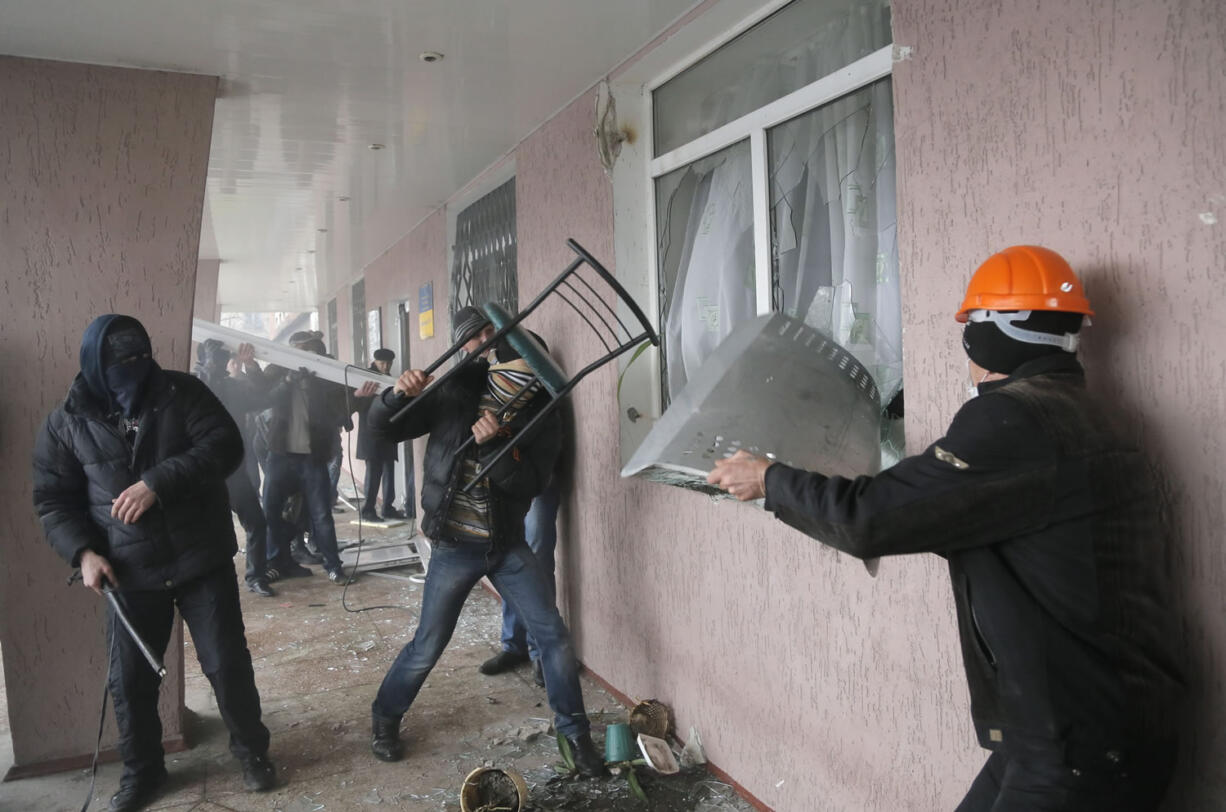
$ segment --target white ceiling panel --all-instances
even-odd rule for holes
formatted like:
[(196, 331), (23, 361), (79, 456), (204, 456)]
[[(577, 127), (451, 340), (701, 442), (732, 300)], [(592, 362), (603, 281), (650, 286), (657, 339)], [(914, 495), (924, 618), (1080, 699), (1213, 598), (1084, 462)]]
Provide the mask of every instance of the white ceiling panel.
[[(202, 255), (222, 259), (219, 297), (225, 310), (276, 310), (309, 308), (349, 280), (395, 240), (559, 109), (692, 7), (692, 0), (193, 0), (0, 0), (0, 54), (201, 73), (222, 76), (210, 159)], [(425, 51), (440, 51), (445, 58), (430, 65), (418, 58)], [(349, 245), (350, 235), (362, 235), (362, 245)]]

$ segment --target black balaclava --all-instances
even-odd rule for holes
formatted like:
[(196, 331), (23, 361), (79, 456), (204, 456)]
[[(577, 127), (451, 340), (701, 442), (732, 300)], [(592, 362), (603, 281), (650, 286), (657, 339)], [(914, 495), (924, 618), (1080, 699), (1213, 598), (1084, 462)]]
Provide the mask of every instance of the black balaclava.
[(139, 413), (148, 378), (158, 368), (152, 357), (151, 342), (142, 324), (133, 317), (115, 314), (107, 314), (96, 319), (88, 326), (83, 336), (80, 353), (80, 361), (82, 373), (92, 393), (107, 406), (108, 411), (120, 411), (128, 418), (135, 418)]
[[(971, 322), (966, 323), (963, 335), (963, 345), (969, 358), (977, 365), (988, 371), (1009, 375), (1025, 362), (1048, 355), (1066, 351), (1056, 346), (1023, 342), (1007, 336), (992, 322)], [(1032, 311), (1030, 318), (1013, 324), (1027, 330), (1055, 335), (1079, 332), (1084, 319), (1083, 314), (1055, 311)]]

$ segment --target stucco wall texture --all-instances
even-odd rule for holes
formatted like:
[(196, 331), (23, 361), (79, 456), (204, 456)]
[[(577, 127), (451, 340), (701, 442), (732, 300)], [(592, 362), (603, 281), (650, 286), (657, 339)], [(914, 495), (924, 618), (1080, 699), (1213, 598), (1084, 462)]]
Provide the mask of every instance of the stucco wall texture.
[[(30, 461), (34, 438), (48, 412), (64, 397), (77, 370), (80, 335), (91, 319), (107, 311), (132, 314), (143, 320), (153, 340), (156, 360), (168, 368), (186, 369), (198, 246), (216, 83), (215, 78), (0, 57), (0, 262), (5, 296), (0, 297), (0, 376), (10, 384), (0, 404), (4, 477), (0, 477), (0, 630), (16, 768), (92, 753), (106, 656), (102, 600), (79, 585), (65, 586), (69, 569), (46, 544), (31, 503)], [(176, 633), (168, 650), (162, 707), (166, 739), (181, 737), (182, 637)], [(104, 746), (114, 743), (114, 731), (109, 729)]]
[[(1098, 314), (1083, 346), (1091, 386), (1124, 413), (1161, 470), (1170, 562), (1185, 631), (1192, 699), (1177, 785), (1166, 809), (1209, 810), (1226, 806), (1226, 776), (1219, 766), (1225, 742), (1226, 557), (1220, 544), (1225, 363), (1216, 286), (1226, 252), (1219, 220), (1226, 219), (1224, 14), (1213, 1), (1070, 4), (1055, 1), (895, 0), (895, 42), (913, 50), (894, 70), (909, 447), (917, 452), (939, 437), (964, 395), (966, 367), (953, 315), (971, 271), (993, 251), (1018, 242), (1040, 242), (1064, 253), (1081, 274)], [(619, 476), (615, 369), (609, 367), (586, 380), (573, 395), (576, 427), (569, 485), (560, 521), (559, 598), (585, 665), (630, 697), (656, 697), (674, 705), (682, 737), (697, 728), (711, 760), (764, 803), (778, 810), (952, 810), (985, 757), (974, 741), (945, 567), (935, 556), (887, 559), (873, 579), (860, 563), (795, 533), (757, 509)], [(582, 96), (525, 140), (516, 151), (520, 295), (525, 303), (572, 258), (563, 241), (572, 235), (611, 267), (613, 254), (612, 193), (591, 144), (592, 96)], [(407, 273), (413, 287), (432, 277), (440, 315), (446, 310), (446, 272), (421, 275), (445, 253), (445, 220), (436, 216), (403, 239), (414, 259), (369, 267), (366, 275)], [(597, 351), (594, 339), (562, 309), (545, 307), (533, 322), (568, 368)], [(447, 345), (414, 351), (419, 367)]]

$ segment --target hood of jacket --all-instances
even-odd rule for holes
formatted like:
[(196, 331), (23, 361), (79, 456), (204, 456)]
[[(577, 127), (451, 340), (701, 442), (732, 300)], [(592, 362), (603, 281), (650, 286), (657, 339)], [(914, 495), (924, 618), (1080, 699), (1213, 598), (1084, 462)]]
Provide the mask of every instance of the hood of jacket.
[[(133, 317), (117, 314), (106, 314), (93, 320), (83, 334), (79, 357), (81, 373), (91, 396), (104, 406), (104, 410), (108, 413), (123, 409), (114, 387), (107, 381), (107, 336), (119, 330), (136, 330), (142, 338), (147, 351), (151, 354), (151, 344), (147, 332), (141, 323)], [(148, 380), (159, 367), (151, 359), (144, 383)]]

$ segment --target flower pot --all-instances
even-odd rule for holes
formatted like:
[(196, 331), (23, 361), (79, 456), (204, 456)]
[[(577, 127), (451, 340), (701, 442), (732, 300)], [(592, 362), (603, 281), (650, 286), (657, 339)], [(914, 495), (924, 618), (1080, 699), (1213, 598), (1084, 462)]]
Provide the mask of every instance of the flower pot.
[(511, 770), (492, 767), (479, 767), (470, 772), (464, 781), (460, 795), (460, 804), (461, 812), (490, 812), (494, 810), (508, 810), (512, 812), (520, 812), (528, 798), (528, 788), (522, 776)]

